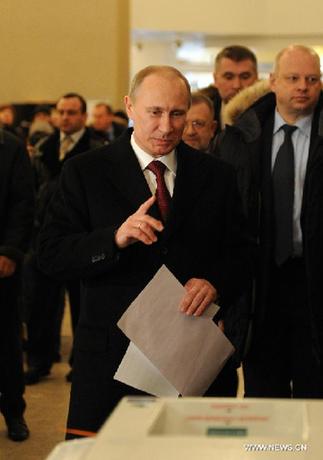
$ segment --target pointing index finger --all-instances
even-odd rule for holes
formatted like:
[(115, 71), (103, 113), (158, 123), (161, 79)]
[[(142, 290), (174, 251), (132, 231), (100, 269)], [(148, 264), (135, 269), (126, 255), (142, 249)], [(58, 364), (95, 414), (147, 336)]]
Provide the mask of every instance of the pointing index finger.
[(153, 195), (151, 197), (142, 204), (141, 205), (138, 209), (136, 213), (141, 214), (146, 214), (150, 208), (154, 203), (156, 199), (156, 197), (157, 196)]

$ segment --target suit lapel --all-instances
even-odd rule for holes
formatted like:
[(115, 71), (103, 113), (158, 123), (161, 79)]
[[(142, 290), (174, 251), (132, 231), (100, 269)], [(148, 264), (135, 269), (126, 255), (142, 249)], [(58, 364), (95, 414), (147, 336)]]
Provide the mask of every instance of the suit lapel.
[[(116, 140), (111, 147), (111, 151), (107, 151), (107, 156), (108, 164), (106, 170), (109, 179), (129, 203), (133, 213), (151, 196), (151, 193), (148, 185), (135, 154), (130, 143), (130, 134), (127, 132)], [(156, 205), (153, 205), (149, 213), (151, 216), (158, 218), (158, 210)]]
[[(208, 171), (206, 167), (204, 170), (199, 161), (202, 158), (198, 156), (192, 156), (192, 152), (181, 142), (176, 150), (177, 160), (177, 171), (169, 218), (166, 224), (163, 236), (166, 239), (170, 237), (178, 228), (186, 217), (191, 214), (192, 206), (197, 200), (202, 188), (206, 182)], [(198, 168), (199, 174), (196, 173), (198, 162), (199, 166)]]
[[(107, 146), (107, 162), (106, 173), (108, 178), (130, 204), (131, 212), (135, 212), (143, 202), (145, 202), (151, 195), (150, 190), (130, 142), (130, 133), (128, 131), (117, 139), (111, 147), (111, 151)], [(193, 203), (197, 200), (201, 190), (207, 180), (208, 171), (206, 166), (204, 170), (199, 164), (199, 174), (197, 178), (196, 167), (201, 157), (193, 155), (190, 149), (186, 148), (185, 144), (180, 143), (176, 151), (177, 159), (177, 170), (173, 196), (171, 202), (170, 214), (165, 226), (163, 234), (163, 238), (168, 238), (178, 227), (182, 223), (183, 219), (189, 215)], [(155, 218), (160, 219), (160, 214), (156, 204), (150, 209), (149, 214)]]

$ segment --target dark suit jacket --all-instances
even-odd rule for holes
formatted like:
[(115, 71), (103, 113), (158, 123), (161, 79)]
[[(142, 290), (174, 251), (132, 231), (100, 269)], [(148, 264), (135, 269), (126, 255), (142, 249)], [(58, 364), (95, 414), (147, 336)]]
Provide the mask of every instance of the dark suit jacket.
[(66, 155), (63, 161), (59, 161), (60, 139), (60, 133), (58, 130), (47, 138), (47, 139), (40, 147), (41, 156), (38, 158), (46, 168), (50, 179), (54, 178), (60, 173), (62, 165), (64, 162), (76, 155), (103, 145), (103, 141), (92, 133), (89, 128), (85, 128), (85, 132), (79, 140)]
[[(256, 283), (254, 311), (254, 331), (255, 349), (259, 350), (266, 313), (268, 306), (269, 293), (272, 289), (271, 268), (274, 251), (273, 212), (273, 202), (271, 186), (271, 151), (274, 113), (276, 105), (276, 99), (274, 93), (270, 93), (261, 98), (239, 117), (236, 125), (227, 128), (219, 147), (219, 155), (235, 167), (238, 173), (238, 183), (249, 225), (250, 231), (253, 235), (256, 245), (256, 259), (255, 277)], [(303, 254), (305, 262), (308, 297), (309, 311), (319, 339), (321, 353), (323, 357), (323, 317), (321, 288), (323, 267), (323, 128), (323, 92), (314, 111), (312, 126), (310, 148), (303, 193), (301, 224), (303, 240)]]
[(0, 279), (0, 392), (4, 392), (0, 400), (0, 409), (7, 415), (22, 415), (25, 403), (22, 398), (23, 391), (22, 358), (20, 347), (20, 321), (17, 302), (20, 284), (19, 273), (19, 265), (28, 246), (32, 228), (34, 205), (34, 197), (32, 171), (29, 159), (23, 143), (14, 136), (0, 129), (0, 256), (5, 256), (15, 261), (17, 265), (16, 272), (12, 276)]
[[(151, 194), (129, 140), (130, 130), (112, 144), (69, 161), (64, 166), (59, 190), (50, 207), (46, 222), (40, 236), (39, 257), (42, 269), (51, 275), (63, 278), (81, 277), (82, 289), (81, 314), (75, 344), (76, 350), (71, 408), (70, 425), (78, 424), (81, 429), (97, 429), (121, 396), (134, 390), (111, 380), (128, 345), (128, 341), (116, 325), (119, 318), (160, 267), (164, 263), (184, 285), (192, 277), (207, 279), (218, 289), (223, 309), (230, 305), (234, 297), (239, 293), (247, 275), (246, 265), (246, 243), (243, 221), (234, 173), (231, 167), (208, 155), (196, 151), (181, 142), (177, 149), (177, 174), (169, 219), (157, 243), (149, 246), (139, 243), (134, 244), (123, 250), (118, 250), (114, 241), (114, 232)], [(158, 218), (157, 208), (153, 207), (150, 213)], [(82, 405), (77, 403), (82, 395)], [(95, 394), (95, 401), (90, 395)]]
[(123, 125), (119, 124), (121, 123), (112, 122), (112, 126), (113, 130), (112, 137), (110, 132), (97, 130), (92, 127), (90, 127), (90, 129), (94, 136), (98, 137), (98, 138), (102, 139), (103, 143), (108, 144), (112, 142), (118, 138), (127, 128)]

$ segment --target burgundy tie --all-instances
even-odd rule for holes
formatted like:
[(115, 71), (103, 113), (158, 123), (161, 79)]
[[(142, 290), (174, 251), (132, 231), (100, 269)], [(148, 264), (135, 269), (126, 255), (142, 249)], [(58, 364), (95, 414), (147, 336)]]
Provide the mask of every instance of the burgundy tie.
[(147, 168), (155, 174), (156, 178), (157, 185), (156, 194), (157, 202), (160, 212), (163, 221), (166, 222), (169, 211), (171, 198), (168, 190), (165, 183), (164, 174), (166, 168), (165, 164), (161, 162), (156, 160), (148, 164)]

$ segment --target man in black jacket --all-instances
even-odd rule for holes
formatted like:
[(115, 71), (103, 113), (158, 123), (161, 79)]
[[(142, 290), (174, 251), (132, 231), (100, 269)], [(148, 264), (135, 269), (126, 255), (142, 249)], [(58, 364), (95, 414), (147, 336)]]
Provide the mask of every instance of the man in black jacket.
[[(60, 328), (64, 302), (64, 287), (68, 289), (71, 312), (73, 333), (78, 320), (80, 304), (80, 286), (77, 280), (70, 282), (65, 285), (49, 278), (38, 269), (34, 251), (32, 250), (25, 265), (25, 300), (27, 315), (28, 347), (27, 351), (28, 369), (25, 374), (25, 384), (34, 384), (38, 382), (49, 373), (53, 363), (58, 357)], [(45, 142), (41, 144), (39, 153), (34, 159), (34, 166), (36, 185), (38, 191), (34, 232), (34, 240), (37, 239), (38, 232), (45, 216), (48, 204), (56, 188), (62, 165), (71, 158), (81, 153), (103, 145), (103, 140), (93, 136), (86, 126), (87, 114), (86, 102), (83, 97), (76, 93), (68, 93), (61, 97), (56, 105), (60, 124), (60, 130), (49, 136)]]
[(213, 76), (214, 80), (214, 84), (200, 91), (209, 97), (213, 101), (214, 107), (214, 116), (217, 123), (217, 134), (224, 128), (222, 117), (222, 112), (225, 105), (241, 90), (254, 84), (258, 80), (257, 60), (256, 56), (249, 48), (238, 45), (232, 45), (222, 49), (217, 55), (215, 59)]
[[(45, 224), (40, 234), (39, 257), (42, 269), (54, 276), (62, 278), (81, 278), (81, 313), (76, 334), (72, 389), (68, 422), (69, 437), (74, 433), (97, 431), (121, 397), (138, 391), (112, 379), (129, 343), (116, 324), (123, 313), (163, 264), (167, 266), (185, 287), (187, 292), (179, 307), (184, 314), (200, 316), (210, 302), (220, 297), (223, 314), (239, 293), (248, 275), (246, 264), (247, 246), (234, 172), (229, 166), (184, 144), (181, 139), (190, 102), (190, 87), (184, 76), (174, 68), (166, 66), (149, 66), (135, 76), (129, 95), (125, 99), (128, 114), (134, 123), (134, 130), (128, 130), (112, 144), (69, 161), (64, 167), (58, 191), (50, 205)], [(156, 168), (164, 169), (157, 175)]]
[(25, 402), (23, 397), (24, 389), (20, 329), (21, 321), (18, 306), (18, 297), (20, 290), (20, 270), (24, 253), (28, 246), (32, 228), (34, 199), (32, 173), (28, 156), (21, 142), (14, 136), (0, 129), (0, 256), (0, 409), (4, 416), (8, 429), (8, 437), (15, 441), (24, 441), (29, 435), (29, 431), (23, 416), (25, 408)]
[(315, 397), (323, 395), (322, 373), (319, 369), (319, 356), (323, 358), (323, 320), (321, 291), (323, 226), (323, 101), (321, 89), (320, 58), (312, 49), (301, 46), (291, 46), (278, 53), (270, 80), (272, 92), (261, 98), (242, 115), (234, 126), (228, 126), (219, 147), (221, 156), (236, 167), (244, 208), (257, 248), (255, 271), (255, 299), (252, 316), (253, 336), (249, 352), (244, 361), (244, 371), (246, 396), (267, 397)]
[(103, 103), (98, 103), (93, 107), (91, 117), (92, 115), (92, 122), (91, 129), (95, 135), (101, 138), (105, 144), (111, 143), (112, 142), (123, 133), (126, 128), (125, 126), (115, 122), (114, 119), (114, 115), (112, 109), (109, 104)]

